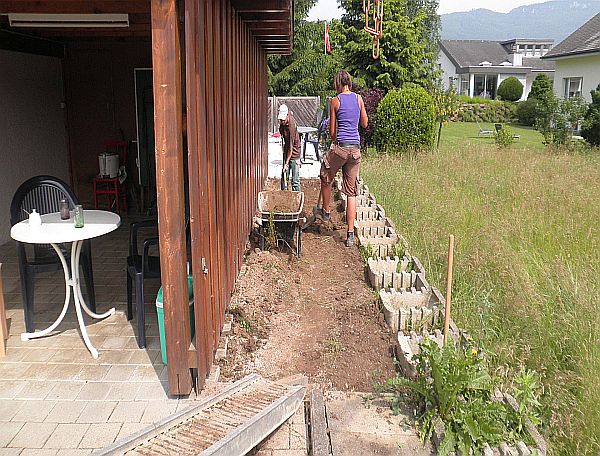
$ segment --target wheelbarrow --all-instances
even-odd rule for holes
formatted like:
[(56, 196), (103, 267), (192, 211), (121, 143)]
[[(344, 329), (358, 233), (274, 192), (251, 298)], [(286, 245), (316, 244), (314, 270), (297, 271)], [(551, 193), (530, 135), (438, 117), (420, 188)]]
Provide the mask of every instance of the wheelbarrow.
[(296, 237), (295, 248), (295, 253), (299, 258), (301, 255), (301, 228), (305, 219), (299, 216), (303, 210), (304, 198), (304, 193), (280, 190), (272, 190), (259, 192), (258, 200), (260, 249), (264, 251), (266, 237), (270, 234), (269, 229), (274, 225), (277, 242), (281, 239), (288, 244), (292, 250), (294, 244), (293, 240), (294, 236)]

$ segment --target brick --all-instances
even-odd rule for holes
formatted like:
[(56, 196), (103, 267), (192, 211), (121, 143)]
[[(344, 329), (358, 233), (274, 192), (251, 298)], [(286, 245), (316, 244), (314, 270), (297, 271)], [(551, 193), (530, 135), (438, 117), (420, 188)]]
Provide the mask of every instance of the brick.
[(75, 423), (85, 407), (85, 402), (79, 401), (58, 401), (46, 418), (44, 422), (55, 423)]
[(58, 425), (51, 423), (28, 422), (23, 425), (18, 433), (11, 441), (8, 445), (9, 447), (30, 448), (42, 448), (50, 436), (54, 431)]
[(20, 454), (22, 450), (21, 448), (0, 448), (0, 456), (15, 456), (20, 455)]
[(159, 421), (174, 413), (176, 409), (177, 405), (177, 401), (153, 401), (148, 403), (148, 405), (145, 410), (140, 421), (144, 423), (154, 423)]
[[(160, 383), (153, 382), (151, 383), (141, 383), (139, 389), (135, 397), (136, 401), (140, 400), (155, 401), (164, 401), (169, 400), (168, 389), (168, 384), (162, 382)], [(174, 399), (173, 402), (177, 402)]]
[(87, 402), (82, 412), (77, 420), (78, 423), (103, 423), (107, 422), (117, 404), (116, 402), (99, 402), (94, 401), (90, 402)]
[(24, 425), (24, 422), (7, 422), (0, 425), (0, 447), (4, 447), (8, 445), (19, 432)]
[(306, 426), (301, 424), (294, 424), (290, 426), (290, 449), (307, 449), (307, 437)]
[(20, 455), (31, 456), (54, 456), (56, 455), (58, 450), (54, 449), (33, 449), (25, 448), (20, 454)]
[(129, 401), (134, 400), (140, 387), (140, 384), (132, 383), (122, 383), (120, 382), (112, 384), (112, 385), (106, 397), (107, 400), (114, 401)]
[(84, 385), (76, 397), (77, 400), (105, 400), (111, 387), (111, 384), (104, 383), (98, 382), (91, 382)]
[(272, 433), (265, 441), (262, 448), (267, 449), (277, 450), (282, 449), (290, 449), (290, 424), (284, 423), (281, 427)]
[(148, 404), (147, 402), (135, 402), (119, 402), (116, 406), (111, 415), (108, 422), (140, 422), (144, 412)]
[(46, 442), (43, 448), (53, 448), (58, 449), (73, 448), (77, 448), (83, 437), (90, 426), (89, 424), (78, 424), (71, 423), (67, 424), (59, 424)]
[(26, 401), (13, 418), (13, 421), (38, 422), (42, 422), (56, 403), (55, 401), (48, 401), (34, 400), (32, 401)]
[(137, 432), (148, 427), (148, 423), (123, 423), (120, 431), (115, 440), (120, 440), (126, 437), (128, 437)]
[(86, 456), (92, 453), (92, 449), (61, 449), (55, 454), (58, 456)]
[(53, 387), (46, 397), (47, 400), (74, 400), (77, 396), (84, 384), (84, 382), (55, 382)]
[(28, 382), (21, 380), (0, 380), (0, 399), (12, 399), (19, 396), (20, 391), (21, 391), (27, 386)]
[(19, 400), (0, 400), (0, 422), (7, 421), (11, 421), (12, 419), (23, 405), (26, 402)]
[(92, 449), (98, 449), (109, 445), (114, 442), (122, 427), (122, 423), (102, 423), (104, 424), (91, 425), (86, 432), (83, 438), (79, 444), (79, 448)]
[(18, 397), (21, 399), (44, 399), (49, 393), (56, 384), (56, 382), (40, 381), (31, 381), (19, 392)]

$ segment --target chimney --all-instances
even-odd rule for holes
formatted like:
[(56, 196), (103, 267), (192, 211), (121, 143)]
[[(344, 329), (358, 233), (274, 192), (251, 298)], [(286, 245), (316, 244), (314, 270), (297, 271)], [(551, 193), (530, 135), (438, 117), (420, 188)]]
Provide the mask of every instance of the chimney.
[(513, 53), (509, 54), (509, 59), (508, 59), (512, 64), (514, 66), (522, 66), (523, 64), (523, 55), (519, 53), (516, 53), (513, 49)]

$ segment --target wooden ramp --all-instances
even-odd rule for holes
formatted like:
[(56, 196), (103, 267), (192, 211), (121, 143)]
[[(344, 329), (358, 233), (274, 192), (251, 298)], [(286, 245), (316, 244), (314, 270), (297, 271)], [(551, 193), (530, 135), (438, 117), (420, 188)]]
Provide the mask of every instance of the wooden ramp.
[(264, 379), (256, 374), (252, 374), (233, 384), (221, 393), (203, 401), (198, 405), (177, 413), (139, 432), (97, 452), (93, 455), (185, 455), (220, 456), (243, 455), (247, 453), (288, 419), (303, 403), (306, 387), (284, 385)]

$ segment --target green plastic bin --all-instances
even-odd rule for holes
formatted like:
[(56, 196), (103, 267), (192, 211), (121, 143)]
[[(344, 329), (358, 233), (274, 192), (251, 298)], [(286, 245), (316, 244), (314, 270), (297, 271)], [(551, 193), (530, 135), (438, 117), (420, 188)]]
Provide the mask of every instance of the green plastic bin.
[[(156, 300), (156, 305), (158, 322), (160, 343), (161, 353), (163, 364), (167, 365), (166, 342), (164, 320), (163, 295), (163, 290), (161, 285)], [(188, 276), (188, 296), (189, 300), (190, 322), (191, 337), (193, 337), (195, 333), (194, 303), (193, 294), (193, 281), (192, 276)]]

